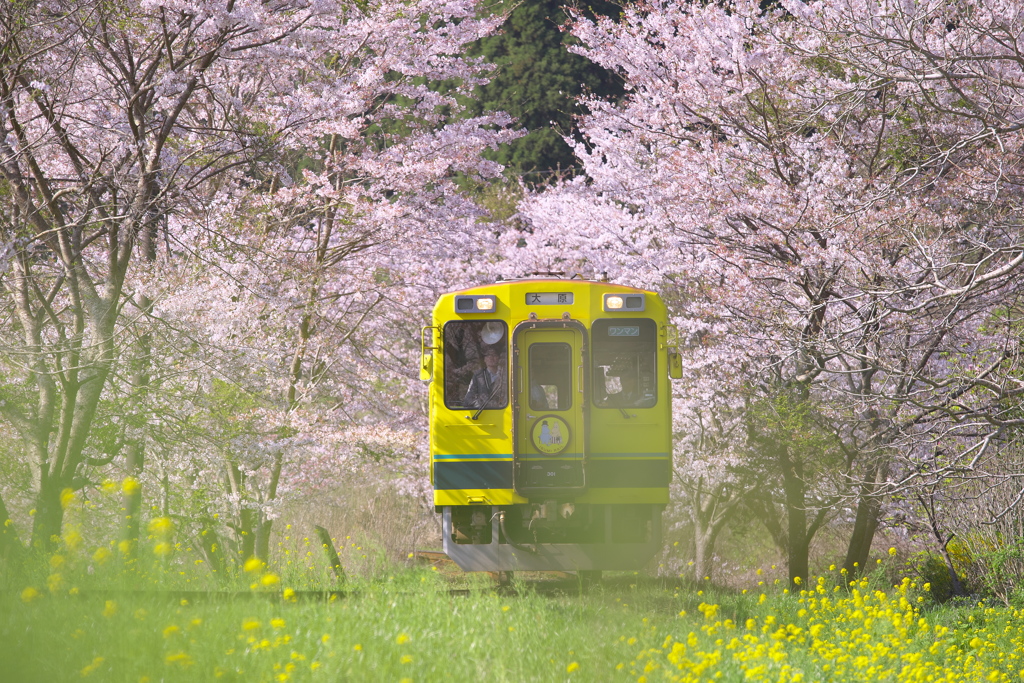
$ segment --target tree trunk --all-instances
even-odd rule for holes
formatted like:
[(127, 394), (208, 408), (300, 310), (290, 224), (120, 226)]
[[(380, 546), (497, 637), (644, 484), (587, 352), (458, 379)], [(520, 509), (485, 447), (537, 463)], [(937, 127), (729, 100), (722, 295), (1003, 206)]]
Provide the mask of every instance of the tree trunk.
[(127, 455), (127, 470), (130, 477), (135, 481), (137, 485), (123, 488), (122, 501), (123, 514), (121, 536), (123, 540), (127, 542), (127, 559), (132, 559), (137, 556), (138, 544), (140, 532), (140, 521), (142, 502), (142, 485), (140, 481), (144, 463), (144, 448), (142, 444), (133, 443), (128, 446)]
[(781, 446), (780, 461), (782, 468), (787, 518), (787, 561), (790, 582), (794, 587), (798, 585), (796, 578), (807, 580), (809, 573), (809, 538), (807, 524), (807, 513), (805, 499), (805, 487), (802, 462), (799, 458), (793, 459), (786, 446)]
[[(123, 488), (122, 506), (124, 513), (121, 531), (122, 540), (127, 541), (128, 559), (136, 558), (139, 543), (142, 503), (143, 497), (142, 478), (145, 462), (145, 436), (141, 434), (129, 442), (126, 451), (126, 467), (128, 475), (134, 480), (135, 485)], [(134, 361), (133, 382), (135, 390), (132, 402), (132, 411), (137, 421), (145, 423), (146, 397), (150, 381), (149, 370), (151, 338), (147, 331), (140, 340), (139, 354)], [(151, 308), (152, 303), (148, 298), (143, 296), (140, 303)]]
[(951, 581), (951, 597), (963, 597), (967, 595), (967, 591), (960, 579), (957, 573), (951, 556), (948, 551), (948, 545), (954, 536), (951, 535), (945, 542), (941, 542), (941, 536), (936, 539), (940, 541), (940, 552), (944, 559)]
[(875, 533), (877, 529), (880, 512), (880, 503), (873, 495), (877, 488), (877, 469), (871, 473), (871, 480), (863, 484), (859, 494), (854, 528), (849, 541), (844, 567), (851, 578), (857, 575), (866, 565)]
[(714, 575), (714, 569), (713, 556), (719, 528), (707, 527), (703, 529), (694, 528), (694, 564), (693, 571), (695, 579), (699, 581), (705, 578), (712, 579)]
[(929, 529), (939, 548), (940, 553), (944, 560), (951, 580), (951, 597), (958, 597), (966, 596), (967, 592), (957, 573), (951, 556), (948, 551), (948, 544), (954, 539), (954, 534), (945, 536), (939, 527), (938, 517), (935, 510), (934, 497), (934, 492), (929, 492), (926, 499), (924, 494), (920, 494), (916, 497), (924, 509), (929, 525)]
[(273, 520), (266, 519), (258, 522), (255, 526), (255, 535), (254, 556), (265, 562), (269, 562), (269, 549), (271, 533), (273, 525)]
[(213, 519), (206, 517), (202, 519), (202, 529), (199, 536), (199, 539), (204, 556), (212, 572), (219, 573), (223, 567), (222, 559), (223, 555), (223, 546), (217, 533)]
[(706, 489), (702, 477), (697, 480), (696, 486), (689, 494), (691, 500), (690, 517), (694, 527), (694, 561), (693, 572), (695, 580), (701, 580), (706, 577), (713, 578), (714, 566), (713, 560), (715, 545), (720, 532), (736, 510), (742, 498), (738, 495), (733, 495), (727, 486), (720, 484)]
[(53, 549), (61, 534), (64, 512), (60, 499), (62, 490), (66, 487), (60, 478), (45, 476), (42, 481), (35, 498), (35, 513), (33, 518), (32, 547), (47, 552)]
[[(125, 511), (121, 534), (123, 540), (127, 542), (129, 558), (136, 557), (140, 533), (141, 514), (143, 496), (142, 479), (145, 462), (145, 441), (144, 426), (147, 422), (148, 397), (151, 379), (150, 371), (151, 367), (152, 335), (148, 330), (141, 335), (133, 362), (132, 381), (134, 390), (131, 402), (133, 416), (138, 420), (139, 436), (132, 439), (127, 448), (127, 473), (139, 485), (124, 491), (122, 506)], [(157, 226), (155, 220), (150, 220), (141, 232), (141, 256), (150, 264), (156, 261)], [(152, 312), (153, 301), (142, 293), (137, 299), (138, 308), (145, 317)]]
[(255, 539), (254, 521), (255, 513), (252, 509), (243, 508), (240, 513), (240, 524), (239, 528), (240, 546), (240, 558), (243, 562), (255, 556)]

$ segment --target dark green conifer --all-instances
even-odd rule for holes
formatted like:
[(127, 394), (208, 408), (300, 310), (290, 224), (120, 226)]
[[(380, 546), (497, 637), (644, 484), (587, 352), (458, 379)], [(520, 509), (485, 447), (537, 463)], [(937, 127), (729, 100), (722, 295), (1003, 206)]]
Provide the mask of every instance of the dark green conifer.
[[(567, 50), (571, 37), (559, 29), (566, 19), (562, 0), (517, 0), (500, 34), (483, 39), (472, 46), (470, 55), (485, 57), (496, 65), (497, 71), (490, 83), (477, 89), (476, 113), (499, 110), (508, 112), (530, 133), (492, 153), (491, 157), (531, 183), (544, 183), (558, 170), (571, 175), (580, 169), (576, 158), (561, 136), (576, 134), (573, 116), (581, 112), (573, 99), (584, 91), (612, 99), (622, 93), (621, 82), (614, 74)], [(618, 12), (617, 6), (607, 2), (593, 3), (587, 11), (614, 16)], [(500, 0), (495, 11), (512, 4), (513, 0)]]

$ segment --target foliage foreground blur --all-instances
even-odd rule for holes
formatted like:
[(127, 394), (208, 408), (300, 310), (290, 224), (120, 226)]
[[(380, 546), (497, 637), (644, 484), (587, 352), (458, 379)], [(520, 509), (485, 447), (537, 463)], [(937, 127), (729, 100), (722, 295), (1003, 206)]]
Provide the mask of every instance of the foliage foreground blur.
[[(201, 560), (185, 558), (189, 551), (162, 547), (160, 523), (151, 528), (151, 547), (131, 560), (114, 545), (90, 550), (70, 537), (43, 562), (4, 569), (0, 579), (0, 670), (20, 681), (78, 680), (129, 681), (223, 680), (229, 681), (348, 680), (403, 681), (473, 680), (512, 681), (620, 680), (644, 682), (717, 680), (786, 681), (1012, 681), (1024, 676), (1024, 612), (1014, 608), (995, 608), (979, 603), (938, 606), (928, 586), (906, 579), (896, 585), (885, 585), (883, 568), (867, 578), (849, 581), (841, 568), (798, 583), (805, 589), (793, 592), (758, 570), (756, 584), (740, 591), (624, 573), (607, 576), (602, 584), (584, 586), (571, 579), (518, 581), (502, 592), (486, 576), (450, 575), (435, 568), (393, 566), (389, 572), (349, 580), (339, 592), (308, 538), (281, 552), (276, 568), (254, 559), (216, 580)], [(342, 552), (363, 550), (354, 543), (342, 544)]]

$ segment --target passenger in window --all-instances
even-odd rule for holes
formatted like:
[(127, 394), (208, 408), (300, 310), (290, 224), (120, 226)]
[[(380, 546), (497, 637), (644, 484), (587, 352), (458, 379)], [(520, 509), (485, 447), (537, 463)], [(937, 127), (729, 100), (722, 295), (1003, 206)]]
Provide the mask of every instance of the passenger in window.
[(481, 368), (482, 350), (483, 345), (478, 331), (479, 323), (472, 322), (457, 322), (448, 324), (445, 329), (446, 371), (447, 381), (452, 389), (461, 389), (455, 396), (462, 396), (470, 383), (474, 374)]
[(485, 367), (474, 374), (465, 397), (464, 403), (467, 407), (476, 408), (500, 408), (505, 404), (506, 382), (505, 369), (498, 351), (492, 347), (487, 347), (484, 352), (484, 359)]
[(534, 380), (531, 382), (530, 397), (530, 405), (533, 410), (546, 410), (550, 408), (549, 400), (546, 392), (543, 386)]
[(625, 408), (629, 407), (634, 408), (649, 407), (655, 404), (655, 396), (646, 396), (640, 393), (638, 379), (635, 373), (626, 371), (618, 376), (621, 391), (615, 393), (609, 394), (607, 402), (609, 406), (614, 407)]

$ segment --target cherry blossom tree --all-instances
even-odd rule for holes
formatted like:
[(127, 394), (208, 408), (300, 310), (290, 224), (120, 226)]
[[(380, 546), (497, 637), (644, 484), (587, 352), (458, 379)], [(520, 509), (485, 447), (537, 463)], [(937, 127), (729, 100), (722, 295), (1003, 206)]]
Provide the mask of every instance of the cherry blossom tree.
[[(847, 561), (863, 566), (878, 521), (880, 493), (911, 479), (925, 443), (949, 443), (933, 472), (981, 466), (985, 446), (999, 432), (1019, 424), (1006, 406), (1022, 389), (1017, 373), (1019, 272), (1024, 256), (1020, 225), (1020, 63), (1015, 28), (1023, 18), (1015, 2), (980, 12), (978, 3), (790, 3), (764, 12), (756, 1), (697, 6), (655, 1), (628, 7), (619, 21), (578, 19), (569, 27), (580, 42), (579, 53), (623, 75), (628, 93), (619, 104), (590, 99), (581, 126), (588, 140), (575, 147), (588, 176), (529, 197), (522, 209), (529, 231), (509, 235), (510, 268), (576, 269), (662, 290), (672, 299), (692, 372), (679, 393), (718, 391), (734, 398), (720, 421), (742, 420), (744, 457), (761, 463), (767, 493), (785, 506), (790, 577), (807, 577), (808, 547), (815, 532), (835, 509), (853, 502), (856, 518)], [(806, 437), (766, 426), (764, 406), (785, 405), (834, 452), (830, 469), (817, 478), (823, 454), (804, 448)], [(716, 405), (684, 408), (683, 430)], [(685, 463), (681, 468), (705, 476), (705, 468)]]
[[(172, 331), (189, 330), (185, 338), (207, 336), (201, 358), (191, 358), (187, 345), (177, 351), (169, 338), (167, 355), (191, 370), (184, 377), (204, 377), (202, 394), (217, 382), (230, 382), (253, 419), (243, 430), (246, 442), (220, 411), (203, 425), (210, 440), (188, 439), (174, 457), (180, 461), (212, 464), (214, 472), (227, 473), (223, 495), (210, 498), (222, 518), (235, 520), (241, 554), (265, 557), (272, 522), (287, 496), (336, 485), (344, 472), (363, 471), (362, 487), (377, 485), (378, 479), (361, 464), (371, 460), (393, 476), (414, 471), (419, 490), (426, 485), (424, 429), (426, 418), (418, 377), (419, 329), (439, 292), (469, 278), (486, 264), (485, 249), (491, 234), (482, 228), (480, 211), (456, 194), (432, 206), (426, 190), (400, 203), (390, 202), (336, 218), (330, 245), (325, 249), (325, 208), (313, 208), (296, 217), (291, 199), (281, 212), (282, 196), (298, 196), (293, 192), (275, 194), (239, 231), (260, 227), (261, 236), (228, 251), (193, 244), (190, 259), (179, 259), (180, 282), (169, 284), (156, 299), (154, 312)], [(205, 479), (190, 468), (178, 469), (194, 480)], [(226, 216), (214, 222), (224, 227), (232, 221)]]
[[(324, 367), (344, 365), (331, 355), (375, 308), (368, 282), (405, 268), (398, 240), (428, 238), (411, 262), (425, 272), (438, 227), (454, 215), (472, 241), (476, 214), (450, 181), (457, 174), (494, 174), (498, 167), (479, 160), (478, 149), (510, 138), (503, 117), (458, 119), (458, 97), (481, 81), (480, 65), (458, 57), (463, 45), (490, 32), (502, 18), (477, 19), (474, 2), (214, 1), (120, 3), (56, 1), (6, 4), (0, 14), (0, 188), (10, 199), (3, 212), (3, 285), (9, 306), (3, 338), (4, 396), (0, 413), (25, 439), (36, 492), (33, 541), (45, 545), (61, 531), (61, 490), (86, 486), (93, 473), (134, 448), (132, 472), (141, 477), (142, 449), (154, 423), (187, 425), (188, 409), (218, 376), (264, 397), (269, 386), (278, 391), (270, 432), (290, 435), (283, 416), (328, 395), (308, 391)], [(263, 440), (266, 497), (275, 497), (284, 464), (282, 445)], [(190, 324), (170, 314), (191, 292), (197, 315)], [(176, 388), (192, 392), (159, 399), (166, 412), (157, 409), (153, 395)], [(185, 380), (198, 365), (206, 369), (204, 387)], [(221, 354), (228, 340), (217, 335), (234, 325), (232, 354)], [(345, 269), (350, 257), (373, 250), (376, 256)], [(458, 84), (444, 94), (427, 86), (441, 80)], [(236, 376), (229, 372), (260, 357), (263, 362)], [(267, 537), (269, 519), (252, 522)]]

